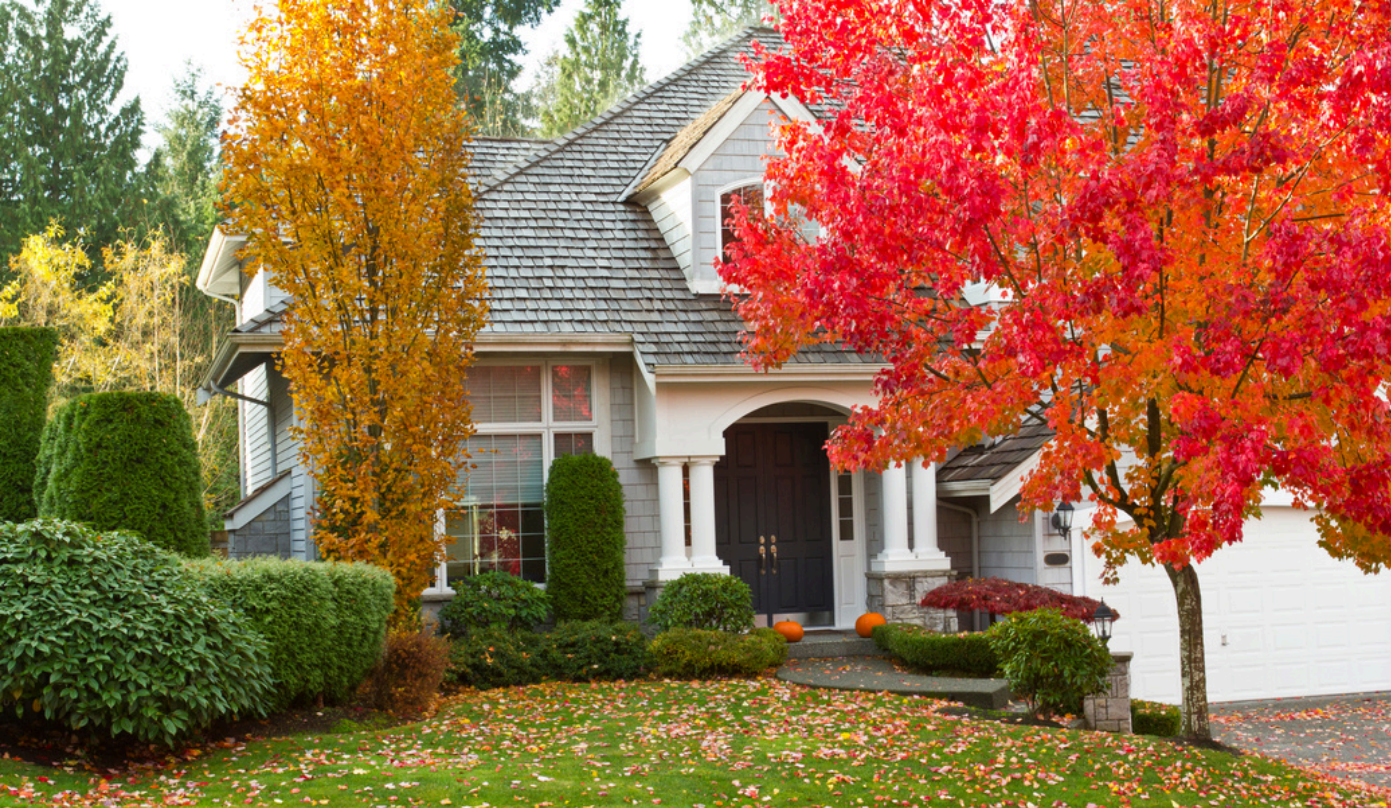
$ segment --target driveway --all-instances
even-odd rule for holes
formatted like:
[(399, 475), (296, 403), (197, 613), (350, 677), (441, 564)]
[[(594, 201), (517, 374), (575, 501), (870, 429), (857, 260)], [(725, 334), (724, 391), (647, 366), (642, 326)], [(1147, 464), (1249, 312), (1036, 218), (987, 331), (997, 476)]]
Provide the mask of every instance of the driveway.
[(1391, 789), (1391, 691), (1341, 696), (1212, 705), (1213, 732), (1216, 739), (1234, 747), (1282, 759), (1308, 770)]

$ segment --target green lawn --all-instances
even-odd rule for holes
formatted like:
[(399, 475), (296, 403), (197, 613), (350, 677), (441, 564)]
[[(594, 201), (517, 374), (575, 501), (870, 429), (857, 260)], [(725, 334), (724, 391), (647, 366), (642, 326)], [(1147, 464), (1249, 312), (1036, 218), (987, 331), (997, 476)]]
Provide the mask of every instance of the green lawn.
[(910, 697), (815, 690), (765, 680), (684, 683), (652, 682), (540, 686), (457, 696), (432, 720), (384, 731), (292, 738), (194, 750), (160, 768), (136, 770), (109, 784), (82, 770), (63, 772), (0, 759), (1, 805), (345, 805), (556, 806), (613, 805), (722, 806), (908, 805), (1079, 808), (1089, 806), (1385, 806), (1387, 798), (1318, 779), (1265, 759), (1201, 752), (1143, 738), (1017, 727), (939, 714), (941, 703)]

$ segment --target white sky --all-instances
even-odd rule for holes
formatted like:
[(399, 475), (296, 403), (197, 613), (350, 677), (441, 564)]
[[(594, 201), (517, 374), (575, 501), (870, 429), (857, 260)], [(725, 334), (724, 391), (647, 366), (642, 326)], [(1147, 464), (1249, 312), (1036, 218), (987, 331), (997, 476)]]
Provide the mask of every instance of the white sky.
[[(205, 80), (228, 87), (239, 85), (245, 76), (237, 62), (237, 41), (242, 24), (251, 16), (252, 0), (97, 0), (102, 10), (112, 18), (112, 30), (128, 60), (125, 97), (140, 96), (150, 131), (171, 105), (173, 81), (181, 75), (186, 59), (203, 69)], [(686, 61), (680, 38), (691, 15), (688, 0), (624, 0), (623, 7), (630, 21), (630, 30), (642, 31), (642, 56), (649, 82), (668, 73)], [(534, 67), (547, 53), (562, 46), (563, 34), (584, 0), (563, 0), (561, 6), (540, 27), (524, 36), (528, 44), (528, 71), (523, 78), (524, 85), (532, 79)]]

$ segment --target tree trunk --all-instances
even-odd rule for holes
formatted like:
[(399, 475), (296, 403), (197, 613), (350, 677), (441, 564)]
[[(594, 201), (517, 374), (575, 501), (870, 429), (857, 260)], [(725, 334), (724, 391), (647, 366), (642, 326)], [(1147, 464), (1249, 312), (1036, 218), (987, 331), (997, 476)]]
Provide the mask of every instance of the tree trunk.
[(1180, 736), (1187, 739), (1211, 740), (1206, 684), (1205, 655), (1202, 601), (1198, 578), (1194, 566), (1190, 564), (1177, 571), (1167, 565), (1163, 565), (1175, 591), (1179, 621), (1182, 703)]

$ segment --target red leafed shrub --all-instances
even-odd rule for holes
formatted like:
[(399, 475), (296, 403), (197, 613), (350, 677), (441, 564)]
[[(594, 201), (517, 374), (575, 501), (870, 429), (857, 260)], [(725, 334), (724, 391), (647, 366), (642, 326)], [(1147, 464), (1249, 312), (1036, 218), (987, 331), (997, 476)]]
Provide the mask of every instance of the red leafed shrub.
[(1065, 594), (1046, 587), (1010, 581), (996, 577), (957, 580), (932, 590), (920, 602), (925, 607), (966, 611), (980, 610), (995, 615), (1004, 615), (1044, 608), (1054, 608), (1071, 617), (1090, 623), (1099, 604), (1096, 599)]
[(419, 714), (429, 707), (438, 691), (449, 663), (449, 644), (444, 638), (415, 630), (402, 630), (396, 629), (387, 634), (381, 657), (362, 686), (361, 693), (366, 703), (375, 708), (398, 714)]

